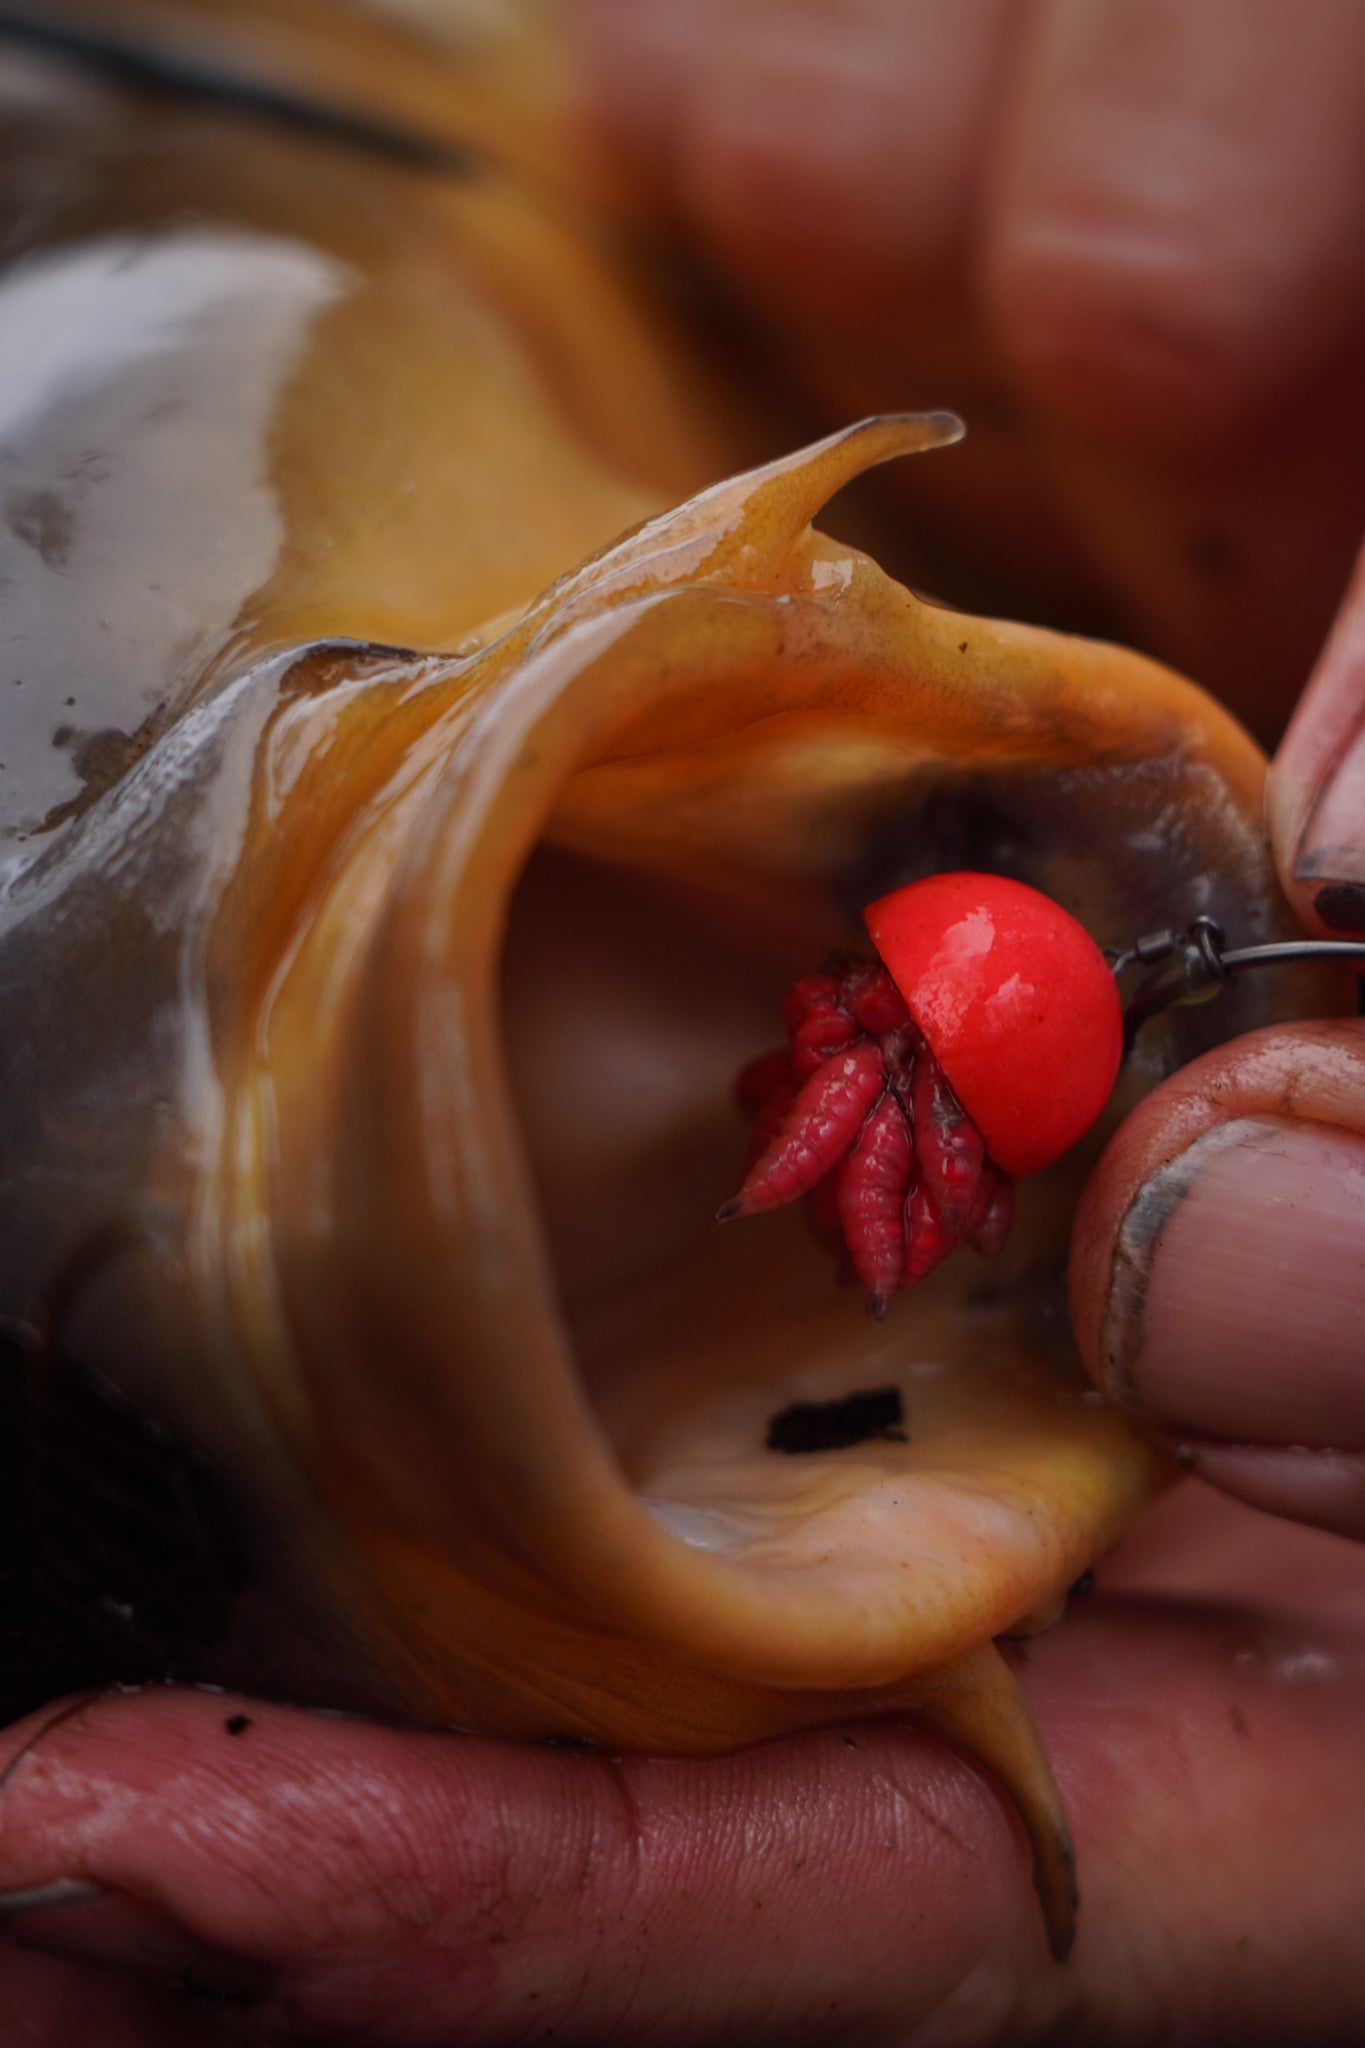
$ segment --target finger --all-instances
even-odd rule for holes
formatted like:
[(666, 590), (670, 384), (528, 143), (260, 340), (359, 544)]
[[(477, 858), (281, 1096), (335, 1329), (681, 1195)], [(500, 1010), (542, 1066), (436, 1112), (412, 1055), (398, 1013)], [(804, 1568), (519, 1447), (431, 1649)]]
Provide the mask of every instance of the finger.
[[(868, 2048), (1047, 2037), (1064, 2011), (1080, 2037), (1094, 2024), (1115, 2041), (1150, 2039), (1178, 2005), (1195, 2040), (1213, 2013), (1247, 2039), (1317, 2038), (1330, 2022), (1365, 2018), (1365, 1985), (1351, 1904), (1365, 1878), (1365, 1787), (1354, 1767), (1365, 1684), (1361, 1641), (1325, 1617), (1098, 1598), (1069, 1625), (1029, 1644), (1023, 1676), (1048, 1738), (1078, 1833), (1084, 1887), (1080, 1944), (1065, 1970), (1047, 1960), (1024, 1879), (1022, 1850), (997, 1800), (965, 1765), (903, 1723), (858, 1723), (717, 1760), (606, 1760), (457, 1737), (416, 1735), (190, 1692), (120, 1696), (86, 1708), (36, 1741), (6, 1785), (0, 1884), (30, 1884), (73, 1870), (117, 1889), (116, 1909), (151, 1908), (136, 1966), (155, 1969), (155, 1938), (182, 1969), (187, 1940), (250, 1965), (268, 1985), (238, 2019), (255, 2037), (421, 2048), (541, 2038), (814, 2048), (832, 2037)], [(38, 1928), (47, 1947), (112, 1961), (110, 1930), (91, 1930), (88, 1905)], [(1344, 1575), (1341, 1556), (1295, 1558), (1316, 1583)], [(242, 1714), (251, 1728), (229, 1739), (224, 1722)], [(1294, 1888), (1282, 1875), (1298, 1847)]]
[[(1277, 740), (1335, 601), (1365, 508), (1365, 397), (1356, 368), (1365, 309), (1364, 193), (1354, 160), (1365, 96), (1365, 18), (1350, 0), (1331, 0), (1307, 33), (1272, 0), (1218, 0), (1208, 9), (976, 1), (946, 9), (926, 0), (762, 0), (748, 7), (580, 0), (572, 20), (596, 117), (626, 151), (628, 184), (728, 265), (739, 292), (778, 318), (770, 344), (784, 374), (835, 416), (924, 404), (956, 406), (972, 434), (950, 465), (908, 468), (889, 482), (913, 511), (918, 537), (904, 567), (912, 578), (979, 608), (1049, 615), (1131, 637), (1220, 690), (1270, 745)], [(1170, 303), (1208, 343), (1204, 355), (1165, 330)]]
[(1093, 435), (1125, 446), (1158, 435), (1175, 449), (1243, 427), (1273, 390), (1283, 389), (1355, 330), (1365, 293), (1365, 189), (1360, 178), (1359, 138), (1365, 111), (1365, 16), (1353, 0), (1326, 0), (1308, 17), (1291, 17), (1279, 0), (1207, 0), (1198, 9), (1168, 0), (1053, 0), (1038, 20), (997, 181), (988, 268), (996, 311), (1017, 369), (1051, 416), (1082, 421)]
[(667, 195), (690, 232), (731, 262), (747, 293), (762, 292), (786, 308), (835, 315), (839, 326), (885, 317), (887, 307), (912, 304), (927, 274), (946, 272), (958, 257), (988, 137), (989, 112), (1008, 54), (1018, 0), (962, 0), (946, 9), (929, 0), (754, 0), (739, 8), (711, 0), (683, 9), (671, 0), (580, 0), (574, 19), (597, 118), (629, 152), (633, 170)]
[[(176, 1973), (219, 1978), (231, 1960), (258, 1979), (249, 2017), (262, 2034), (409, 2048), (538, 2038), (696, 2043), (750, 2038), (789, 2044), (824, 2041), (831, 2004), (849, 2027), (867, 2026), (889, 1994), (877, 1948), (847, 1953), (852, 1930), (868, 1919), (897, 1962), (888, 1988), (907, 2033), (977, 1966), (990, 1926), (1007, 1967), (1050, 1971), (1020, 1845), (996, 1795), (928, 1738), (902, 1725), (822, 1733), (744, 1756), (696, 1762), (570, 1755), (518, 1744), (413, 1734), (190, 1693), (106, 1699), (42, 1734), (5, 1786), (0, 1889), (73, 1873), (112, 1888), (117, 1898), (29, 1915), (30, 1932), (63, 1954), (112, 1961), (118, 1936), (99, 1920), (136, 1906), (144, 1917), (125, 1929), (125, 1964), (168, 1984)], [(234, 1739), (225, 1728), (242, 1714), (251, 1725)]]
[[(1037, 605), (1043, 589), (1061, 606), (1089, 603), (1070, 562), (1074, 546), (1043, 486), (1024, 423), (1010, 411), (979, 331), (969, 278), (975, 219), (1029, 9), (1018, 0), (760, 0), (740, 8), (718, 0), (680, 8), (670, 0), (577, 0), (569, 16), (591, 137), (614, 139), (625, 188), (722, 266), (742, 301), (770, 322), (763, 348), (777, 368), (780, 392), (806, 391), (831, 423), (878, 411), (950, 405), (970, 420), (970, 437), (948, 465), (905, 466), (890, 483), (913, 513), (897, 520), (902, 575), (977, 606), (1013, 612)], [(951, 560), (955, 537), (965, 533), (971, 569)]]
[(989, 199), (983, 283), (1000, 349), (1029, 410), (1050, 428), (1043, 459), (1099, 576), (1124, 604), (1145, 644), (1222, 692), (1270, 745), (1279, 737), (1340, 586), (1365, 514), (1365, 414), (1357, 365), (1365, 316), (1365, 181), (1360, 177), (1359, 139), (1365, 119), (1365, 13), (1351, 0), (1330, 0), (1307, 21), (1273, 0), (1214, 0), (1193, 9), (1175, 0), (1054, 0), (1038, 14)]
[(1332, 934), (1365, 932), (1365, 552), (1363, 548), (1331, 634), (1270, 773), (1267, 817), (1285, 891), (1306, 926)]
[(1184, 1441), (1194, 1468), (1219, 1485), (1279, 1512), (1365, 1538), (1365, 1023), (1345, 1021), (1264, 1030), (1203, 1056), (1147, 1098), (1112, 1140), (1084, 1196), (1073, 1237), (1072, 1314), (1085, 1362), (1114, 1398), (1139, 1407)]

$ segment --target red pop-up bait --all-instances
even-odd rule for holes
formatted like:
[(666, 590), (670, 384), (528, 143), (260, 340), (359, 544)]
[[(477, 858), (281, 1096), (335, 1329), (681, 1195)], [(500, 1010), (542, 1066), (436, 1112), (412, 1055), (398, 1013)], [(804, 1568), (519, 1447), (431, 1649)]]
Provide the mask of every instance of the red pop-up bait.
[(960, 1242), (993, 1252), (1004, 1244), (1012, 1216), (1014, 1175), (1036, 1171), (1062, 1155), (1092, 1125), (1111, 1093), (1122, 1051), (1123, 1022), (1114, 974), (1100, 949), (1075, 919), (1039, 891), (999, 876), (954, 872), (906, 885), (868, 905), (863, 917), (881, 960), (840, 962), (796, 982), (784, 1006), (790, 1051), (767, 1054), (743, 1070), (737, 1094), (756, 1122), (741, 1186), (718, 1219), (757, 1213), (804, 1196), (817, 1236), (845, 1247), (878, 1320), (895, 1290), (923, 1277)]

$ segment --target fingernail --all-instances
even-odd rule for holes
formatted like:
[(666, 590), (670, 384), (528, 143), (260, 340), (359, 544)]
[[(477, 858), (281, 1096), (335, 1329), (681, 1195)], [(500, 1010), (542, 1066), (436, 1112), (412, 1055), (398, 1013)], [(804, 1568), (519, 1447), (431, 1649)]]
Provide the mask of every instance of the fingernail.
[(1318, 796), (1303, 835), (1295, 867), (1296, 880), (1319, 884), (1314, 897), (1315, 910), (1329, 928), (1357, 931), (1365, 929), (1365, 729), (1356, 732)]
[(1141, 1406), (1171, 1426), (1240, 1444), (1291, 1444), (1345, 1450), (1365, 1449), (1365, 1138), (1335, 1127), (1269, 1118), (1236, 1119), (1206, 1134), (1156, 1173), (1133, 1201), (1118, 1235), (1103, 1343), (1107, 1384), (1116, 1397)]
[(39, 1886), (0, 1894), (0, 1923), (17, 1946), (112, 1970), (158, 1986), (191, 1993), (223, 2005), (248, 2006), (261, 2002), (269, 1992), (272, 1977), (264, 1965), (202, 1942), (159, 1907), (112, 1888), (86, 1880), (60, 1879)]

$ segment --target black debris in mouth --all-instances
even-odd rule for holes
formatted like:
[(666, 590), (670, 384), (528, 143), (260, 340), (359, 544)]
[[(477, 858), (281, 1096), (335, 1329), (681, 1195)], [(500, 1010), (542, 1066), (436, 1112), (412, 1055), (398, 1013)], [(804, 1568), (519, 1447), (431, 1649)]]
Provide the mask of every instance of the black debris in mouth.
[(907, 1442), (900, 1387), (892, 1385), (868, 1390), (861, 1390), (827, 1402), (794, 1402), (770, 1418), (765, 1447), (790, 1455), (796, 1455), (848, 1448), (871, 1441)]

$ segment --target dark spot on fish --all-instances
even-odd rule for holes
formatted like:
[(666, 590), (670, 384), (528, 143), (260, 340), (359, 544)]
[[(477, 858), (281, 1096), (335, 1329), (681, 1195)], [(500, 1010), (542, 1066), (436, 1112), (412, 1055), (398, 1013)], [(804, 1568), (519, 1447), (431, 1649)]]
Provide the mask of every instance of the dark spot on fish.
[[(166, 705), (157, 705), (133, 734), (114, 728), (107, 728), (82, 736), (73, 749), (71, 760), (84, 785), (79, 794), (50, 809), (42, 821), (42, 830), (51, 830), (73, 816), (82, 815), (129, 774), (150, 748), (161, 728)], [(74, 734), (72, 727), (60, 727), (57, 732)], [(54, 745), (67, 743), (54, 735)]]
[(969, 643), (965, 641), (958, 644), (958, 649), (959, 653), (967, 653)]
[(901, 1390), (895, 1385), (857, 1392), (825, 1402), (796, 1402), (771, 1417), (765, 1441), (766, 1447), (792, 1456), (848, 1448), (873, 1440), (907, 1442)]
[(60, 568), (67, 564), (74, 536), (75, 522), (71, 507), (56, 493), (49, 490), (39, 490), (11, 499), (7, 508), (7, 520), (12, 532), (26, 545), (32, 548), (49, 567)]
[(60, 749), (69, 745), (76, 736), (76, 728), (68, 724), (63, 724), (55, 729), (52, 736), (52, 744), (54, 748)]
[(1356, 933), (1365, 931), (1365, 886), (1358, 883), (1338, 882), (1324, 885), (1315, 895), (1314, 906), (1318, 916), (1329, 929)]
[(251, 1717), (243, 1713), (237, 1713), (227, 1718), (224, 1723), (225, 1732), (232, 1737), (237, 1737), (244, 1733), (253, 1725)]
[(315, 643), (304, 650), (279, 673), (279, 689), (283, 699), (317, 696), (341, 683), (352, 683), (365, 678), (380, 680), (397, 665), (401, 665), (403, 682), (409, 681), (412, 659), (411, 651), (381, 642), (340, 640)]

